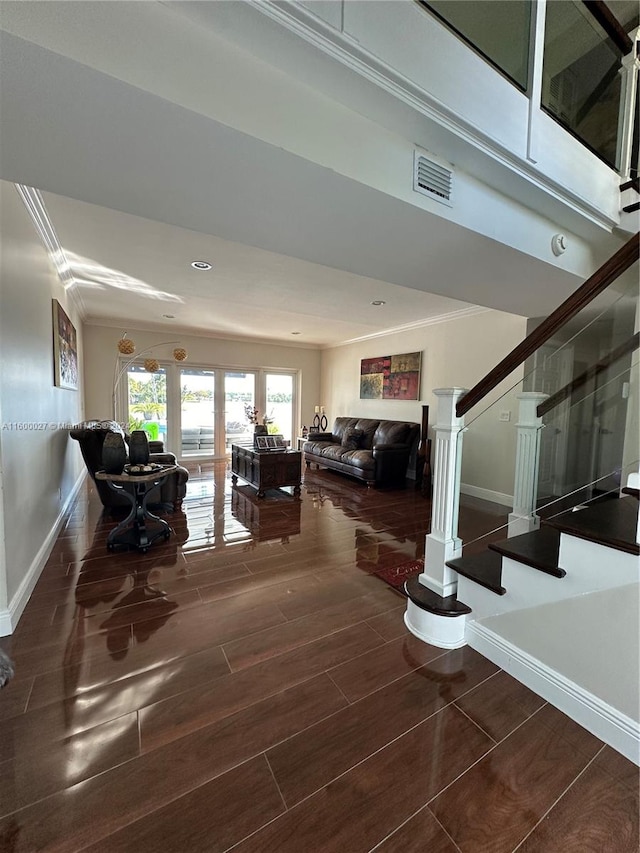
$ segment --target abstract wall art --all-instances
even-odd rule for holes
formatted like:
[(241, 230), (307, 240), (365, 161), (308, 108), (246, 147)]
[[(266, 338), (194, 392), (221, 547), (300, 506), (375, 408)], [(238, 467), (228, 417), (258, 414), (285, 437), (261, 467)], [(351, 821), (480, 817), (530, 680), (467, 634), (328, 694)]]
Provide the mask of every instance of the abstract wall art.
[(421, 352), (409, 353), (371, 358), (361, 360), (360, 377), (360, 399), (405, 400), (418, 400), (420, 395), (420, 382)]

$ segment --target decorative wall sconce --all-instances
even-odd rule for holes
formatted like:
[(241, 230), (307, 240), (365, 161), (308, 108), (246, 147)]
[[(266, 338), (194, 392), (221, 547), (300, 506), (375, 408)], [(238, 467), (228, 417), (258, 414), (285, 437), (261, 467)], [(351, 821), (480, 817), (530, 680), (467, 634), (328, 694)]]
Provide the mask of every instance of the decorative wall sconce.
[(313, 427), (315, 431), (319, 431), (323, 432), (326, 431), (328, 422), (325, 413), (325, 406), (315, 406), (315, 412), (313, 422)]

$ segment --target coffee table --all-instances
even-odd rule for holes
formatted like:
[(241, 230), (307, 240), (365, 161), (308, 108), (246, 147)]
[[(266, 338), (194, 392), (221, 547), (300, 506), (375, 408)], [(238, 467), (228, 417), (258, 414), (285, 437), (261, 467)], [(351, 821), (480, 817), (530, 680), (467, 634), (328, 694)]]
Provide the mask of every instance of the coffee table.
[(252, 446), (246, 445), (232, 444), (232, 458), (231, 462), (232, 476), (232, 483), (235, 485), (239, 476), (256, 488), (258, 498), (264, 498), (266, 489), (275, 489), (284, 486), (292, 486), (294, 495), (299, 498), (301, 489), (301, 470), (302, 454), (296, 450), (273, 450), (257, 451)]
[[(172, 531), (168, 523), (149, 511), (147, 504), (151, 490), (156, 486), (162, 484), (169, 474), (177, 469), (177, 465), (163, 465), (159, 470), (146, 474), (113, 474), (102, 471), (95, 472), (95, 479), (107, 481), (108, 487), (125, 497), (131, 502), (131, 509), (128, 516), (111, 531), (107, 538), (107, 548), (111, 550), (118, 545), (136, 548), (145, 553), (153, 542), (160, 537), (168, 539)], [(152, 521), (152, 526), (147, 528), (147, 520)]]

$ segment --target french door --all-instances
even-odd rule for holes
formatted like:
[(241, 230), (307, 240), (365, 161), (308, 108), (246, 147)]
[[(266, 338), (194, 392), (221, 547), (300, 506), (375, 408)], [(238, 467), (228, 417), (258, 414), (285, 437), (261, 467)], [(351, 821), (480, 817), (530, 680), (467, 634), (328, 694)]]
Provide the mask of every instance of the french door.
[(151, 439), (162, 439), (167, 450), (184, 460), (223, 458), (231, 453), (231, 443), (251, 440), (254, 431), (246, 411), (257, 409), (259, 422), (266, 417), (269, 432), (281, 434), (292, 443), (298, 426), (297, 393), (299, 378), (298, 372), (257, 369), (233, 369), (204, 366), (187, 367), (173, 363), (162, 363), (156, 372), (148, 373), (143, 364), (134, 363), (127, 368), (126, 399), (122, 401), (126, 408), (129, 429), (144, 429)]

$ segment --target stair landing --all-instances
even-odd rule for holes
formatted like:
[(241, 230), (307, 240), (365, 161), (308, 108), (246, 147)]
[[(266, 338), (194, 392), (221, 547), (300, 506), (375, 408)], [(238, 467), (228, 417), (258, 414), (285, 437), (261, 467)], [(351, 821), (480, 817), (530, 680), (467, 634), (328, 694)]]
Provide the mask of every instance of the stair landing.
[(632, 495), (626, 495), (616, 500), (603, 501), (574, 512), (567, 512), (550, 519), (543, 519), (543, 524), (576, 537), (595, 542), (631, 554), (640, 554), (640, 546), (636, 541), (638, 514), (638, 500)]

